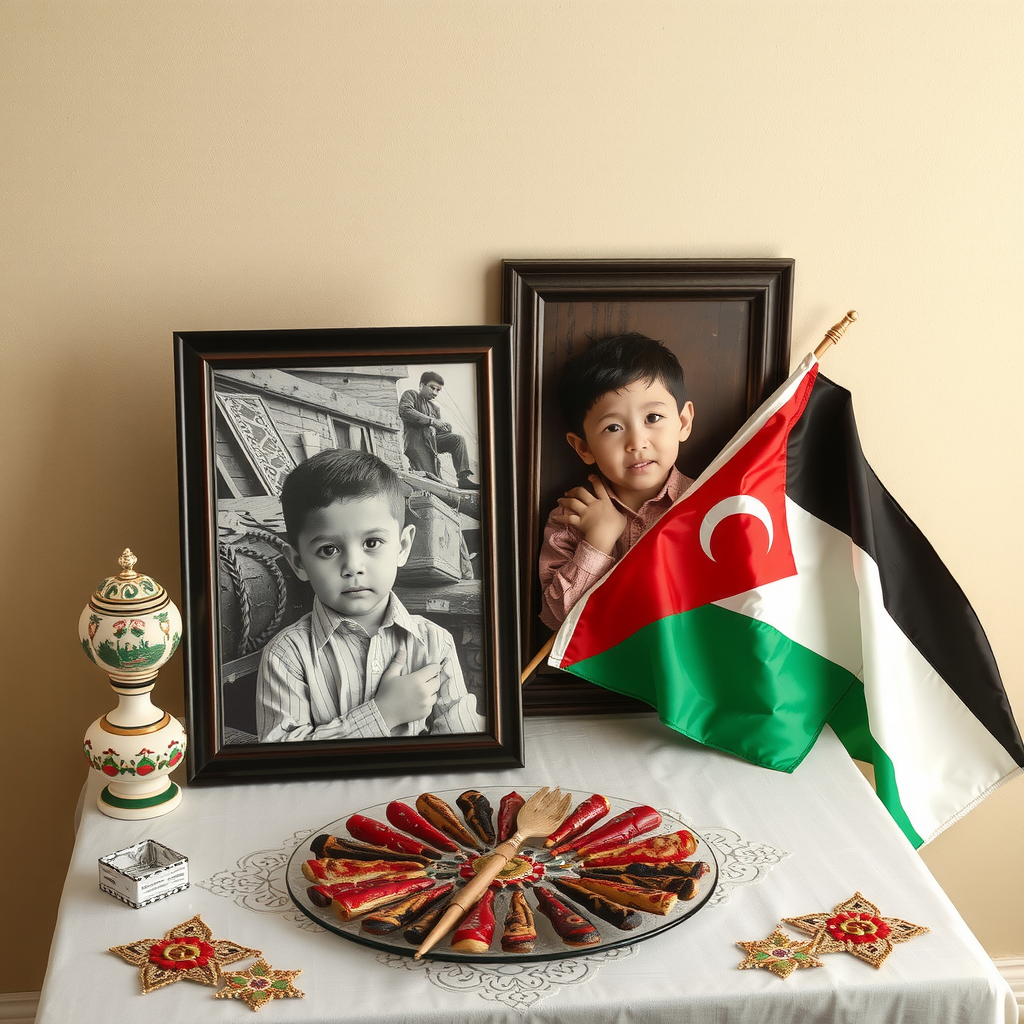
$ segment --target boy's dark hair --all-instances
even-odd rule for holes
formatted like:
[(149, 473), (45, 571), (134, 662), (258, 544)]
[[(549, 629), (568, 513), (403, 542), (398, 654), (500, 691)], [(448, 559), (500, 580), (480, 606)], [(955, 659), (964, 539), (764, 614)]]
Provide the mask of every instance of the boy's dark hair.
[(434, 382), (443, 386), (445, 382), (443, 377), (435, 371), (426, 371), (421, 374), (420, 383), (421, 386), (429, 382)]
[(584, 351), (568, 360), (563, 370), (558, 389), (558, 396), (566, 424), (572, 432), (582, 437), (584, 417), (602, 396), (641, 381), (646, 384), (661, 383), (673, 396), (680, 411), (686, 401), (684, 372), (675, 354), (660, 342), (635, 332), (599, 340)]
[(398, 475), (378, 457), (363, 451), (344, 449), (331, 449), (317, 453), (289, 473), (282, 487), (281, 500), (288, 538), (293, 547), (297, 547), (299, 535), (309, 515), (338, 501), (381, 495), (385, 498), (400, 528), (404, 526), (406, 509), (405, 498)]

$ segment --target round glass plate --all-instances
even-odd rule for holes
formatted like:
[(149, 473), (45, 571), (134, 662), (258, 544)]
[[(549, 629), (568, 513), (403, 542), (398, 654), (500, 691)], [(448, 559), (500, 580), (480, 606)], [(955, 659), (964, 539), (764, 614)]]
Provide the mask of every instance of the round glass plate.
[[(585, 910), (551, 883), (557, 878), (575, 879), (571, 855), (553, 859), (541, 840), (529, 839), (518, 856), (527, 859), (521, 881), (508, 883), (496, 891), (494, 909), (496, 924), (492, 947), (484, 952), (462, 952), (450, 948), (454, 930), (425, 955), (429, 958), (457, 962), (530, 962), (584, 956), (594, 952), (647, 940), (689, 919), (705, 905), (717, 886), (719, 864), (711, 844), (671, 812), (663, 811), (661, 826), (638, 838), (644, 839), (686, 828), (698, 841), (697, 850), (687, 861), (703, 861), (708, 869), (697, 881), (697, 892), (688, 900), (678, 899), (666, 916), (640, 911), (641, 924), (630, 930), (622, 930)], [(405, 939), (406, 925), (384, 935), (367, 933), (361, 926), (361, 917), (345, 923), (330, 907), (318, 907), (307, 895), (313, 884), (302, 874), (303, 863), (315, 857), (308, 846), (296, 848), (289, 861), (285, 879), (291, 899), (305, 915), (331, 932), (370, 947), (413, 957), (418, 944)], [(600, 942), (582, 947), (566, 946), (547, 919), (537, 908), (537, 896), (530, 891), (543, 887), (572, 910), (591, 922), (600, 934)], [(514, 889), (522, 888), (534, 913), (537, 940), (531, 953), (507, 953), (501, 950), (502, 927)], [(427, 875), (440, 885), (453, 880), (458, 888), (465, 883), (461, 873), (464, 865), (479, 854), (468, 849), (458, 854), (445, 854), (427, 866)], [(638, 805), (638, 801), (609, 797), (610, 812), (590, 829), (594, 831), (617, 815)], [(403, 831), (389, 824), (385, 813), (390, 800), (356, 811), (399, 832)], [(324, 825), (319, 833), (351, 839), (345, 825), (351, 814)], [(479, 790), (490, 801), (496, 823), (500, 801), (510, 790), (492, 787)], [(456, 801), (465, 790), (436, 792), (462, 819)], [(591, 796), (590, 792), (571, 791), (572, 808)], [(414, 808), (417, 795), (393, 798)], [(527, 799), (533, 791), (521, 794)]]

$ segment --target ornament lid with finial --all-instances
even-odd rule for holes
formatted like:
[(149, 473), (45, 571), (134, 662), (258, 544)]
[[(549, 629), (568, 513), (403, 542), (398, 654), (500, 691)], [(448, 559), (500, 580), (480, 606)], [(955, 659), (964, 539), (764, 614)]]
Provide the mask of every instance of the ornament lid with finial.
[(89, 602), (94, 611), (118, 615), (143, 614), (157, 610), (170, 602), (164, 588), (149, 576), (134, 571), (137, 558), (130, 548), (125, 548), (118, 560), (122, 572), (107, 578), (98, 585)]

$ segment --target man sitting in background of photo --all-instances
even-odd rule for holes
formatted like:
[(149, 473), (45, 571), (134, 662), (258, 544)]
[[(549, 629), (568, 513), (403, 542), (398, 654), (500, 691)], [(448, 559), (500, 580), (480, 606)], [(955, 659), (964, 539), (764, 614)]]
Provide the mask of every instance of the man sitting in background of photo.
[(421, 375), (419, 388), (406, 390), (400, 398), (399, 411), (404, 426), (404, 449), (412, 470), (424, 473), (432, 479), (440, 481), (440, 453), (447, 453), (451, 455), (458, 480), (458, 488), (465, 490), (478, 490), (480, 485), (472, 480), (466, 443), (461, 435), (453, 432), (450, 422), (444, 420), (437, 399), (444, 386), (444, 378), (435, 371), (426, 371)]

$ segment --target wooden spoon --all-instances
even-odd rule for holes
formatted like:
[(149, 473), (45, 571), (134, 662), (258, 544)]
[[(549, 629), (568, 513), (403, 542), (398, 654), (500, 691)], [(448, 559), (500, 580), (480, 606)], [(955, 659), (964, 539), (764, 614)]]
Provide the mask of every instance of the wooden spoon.
[(467, 884), (453, 896), (451, 903), (437, 923), (418, 948), (413, 958), (419, 959), (443, 937), (477, 903), (493, 880), (518, 851), (529, 836), (547, 837), (562, 823), (571, 804), (571, 794), (562, 794), (557, 786), (553, 791), (544, 786), (531, 796), (518, 812), (515, 832), (491, 853), (478, 859), (476, 863), (486, 861)]

